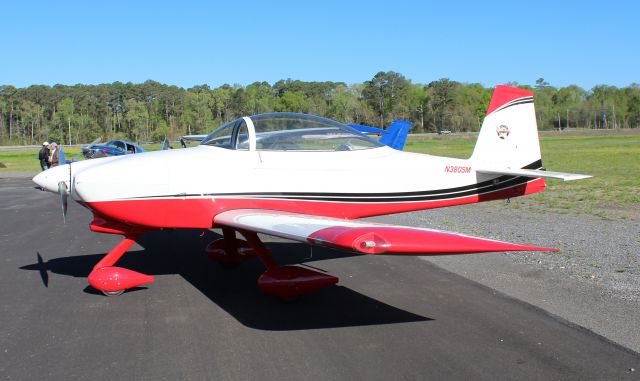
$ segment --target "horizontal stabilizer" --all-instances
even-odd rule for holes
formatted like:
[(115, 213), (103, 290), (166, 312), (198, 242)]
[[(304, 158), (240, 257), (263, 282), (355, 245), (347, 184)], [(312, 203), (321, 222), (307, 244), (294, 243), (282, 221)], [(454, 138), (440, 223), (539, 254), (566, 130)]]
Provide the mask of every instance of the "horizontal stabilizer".
[(546, 170), (521, 169), (497, 168), (480, 168), (476, 168), (476, 172), (480, 173), (496, 175), (522, 176), (536, 178), (551, 178), (560, 179), (564, 181), (569, 181), (583, 179), (593, 177), (589, 175), (567, 173), (546, 171)]
[(509, 243), (437, 230), (380, 224), (363, 221), (346, 220), (270, 210), (254, 209), (239, 209), (220, 213), (214, 217), (214, 224), (226, 226), (241, 230), (247, 230), (312, 244), (369, 254), (439, 255), (488, 252), (513, 251), (555, 251), (556, 249)]

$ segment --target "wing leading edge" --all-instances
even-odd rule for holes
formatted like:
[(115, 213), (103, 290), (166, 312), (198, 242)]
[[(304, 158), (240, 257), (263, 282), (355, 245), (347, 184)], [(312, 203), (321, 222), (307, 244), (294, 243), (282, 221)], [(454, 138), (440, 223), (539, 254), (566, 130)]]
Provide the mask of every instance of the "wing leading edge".
[(220, 213), (214, 217), (214, 224), (232, 227), (236, 229), (247, 230), (316, 245), (353, 251), (368, 254), (433, 255), (439, 255), (507, 251), (556, 251), (557, 249), (510, 243), (437, 230), (380, 224), (363, 221), (345, 220), (271, 210), (253, 209), (239, 209)]

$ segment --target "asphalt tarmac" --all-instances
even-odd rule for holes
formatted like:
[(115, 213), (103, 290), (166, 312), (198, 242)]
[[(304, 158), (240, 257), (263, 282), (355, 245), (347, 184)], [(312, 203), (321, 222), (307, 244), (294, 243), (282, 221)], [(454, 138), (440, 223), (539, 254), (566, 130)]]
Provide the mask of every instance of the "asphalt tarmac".
[(202, 252), (207, 243), (219, 237), (215, 232), (194, 230), (168, 231), (146, 234), (117, 265), (156, 276), (156, 282), (109, 299), (88, 287), (86, 277), (95, 263), (118, 242), (120, 237), (89, 232), (90, 212), (71, 202), (66, 222), (63, 226), (58, 196), (35, 189), (29, 179), (0, 178), (0, 302), (0, 380), (50, 379), (249, 380), (259, 379), (300, 380), (348, 379), (352, 380), (499, 379), (538, 380), (638, 379), (640, 375), (640, 355), (553, 315), (414, 257), (361, 256), (276, 240), (268, 244), (280, 263), (300, 263), (339, 276), (341, 283), (289, 304), (261, 294), (255, 284), (263, 266), (254, 259), (230, 270), (208, 260)]

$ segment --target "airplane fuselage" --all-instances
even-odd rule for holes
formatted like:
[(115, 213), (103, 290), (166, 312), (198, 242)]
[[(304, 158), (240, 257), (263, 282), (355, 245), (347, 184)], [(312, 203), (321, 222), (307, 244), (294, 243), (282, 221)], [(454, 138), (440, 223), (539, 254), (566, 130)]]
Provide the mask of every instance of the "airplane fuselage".
[(545, 180), (478, 174), (469, 160), (440, 157), (399, 151), (384, 147), (352, 151), (309, 152), (299, 151), (239, 151), (199, 145), (193, 148), (149, 153), (141, 155), (93, 160), (89, 163), (71, 163), (71, 197), (104, 218), (144, 227), (210, 228), (215, 215), (226, 210), (242, 208), (270, 209), (349, 219), (456, 205), (517, 196), (542, 191)]

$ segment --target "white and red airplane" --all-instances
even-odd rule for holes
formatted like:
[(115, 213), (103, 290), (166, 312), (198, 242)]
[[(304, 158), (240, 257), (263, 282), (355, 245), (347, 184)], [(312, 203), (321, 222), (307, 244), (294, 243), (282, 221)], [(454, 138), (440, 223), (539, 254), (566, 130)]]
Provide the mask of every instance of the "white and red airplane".
[[(472, 156), (467, 160), (396, 151), (341, 123), (315, 116), (290, 113), (272, 113), (246, 117), (227, 123), (213, 132), (197, 147), (83, 161), (52, 168), (34, 177), (33, 181), (43, 188), (61, 195), (65, 212), (67, 194), (93, 212), (91, 231), (123, 235), (124, 239), (96, 265), (88, 278), (90, 285), (108, 295), (117, 295), (129, 288), (154, 281), (153, 277), (114, 265), (142, 233), (165, 228), (221, 228), (224, 238), (210, 243), (206, 251), (211, 258), (232, 264), (257, 255), (267, 269), (257, 281), (262, 292), (284, 298), (297, 297), (338, 282), (338, 278), (302, 267), (278, 265), (258, 237), (260, 233), (306, 243), (370, 254), (435, 255), (502, 251), (557, 250), (485, 239), (436, 230), (379, 224), (363, 221), (358, 218), (510, 198), (543, 191), (546, 177), (573, 180), (590, 176), (544, 171), (542, 167), (532, 92), (516, 88), (498, 85), (493, 94)], [(245, 240), (235, 237), (238, 232)]]

